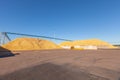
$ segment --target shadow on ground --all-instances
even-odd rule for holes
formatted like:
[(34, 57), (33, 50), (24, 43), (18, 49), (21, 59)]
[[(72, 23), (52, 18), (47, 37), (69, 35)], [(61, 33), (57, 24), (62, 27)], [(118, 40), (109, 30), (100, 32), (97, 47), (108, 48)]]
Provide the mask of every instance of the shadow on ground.
[(14, 55), (11, 51), (0, 46), (0, 58), (2, 58), (7, 57), (14, 56)]
[(63, 66), (61, 66), (54, 64), (50, 63), (47, 63), (39, 65), (33, 67), (27, 68), (20, 70), (14, 72), (3, 76), (0, 76), (0, 80), (109, 80), (102, 77), (99, 77), (94, 75), (79, 71), (76, 71), (68, 69)]

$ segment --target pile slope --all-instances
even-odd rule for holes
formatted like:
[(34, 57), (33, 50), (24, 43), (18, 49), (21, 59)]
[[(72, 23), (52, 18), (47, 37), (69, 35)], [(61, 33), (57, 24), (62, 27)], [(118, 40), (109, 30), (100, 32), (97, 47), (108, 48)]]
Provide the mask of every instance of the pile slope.
[(88, 45), (97, 46), (99, 48), (116, 48), (114, 46), (104, 41), (97, 39), (91, 39), (87, 40), (78, 40), (71, 42), (64, 42), (59, 45), (62, 46), (90, 46)]
[(1, 46), (0, 47), (0, 51), (10, 51), (6, 49)]
[(61, 43), (60, 46), (73, 46), (73, 42), (67, 41), (65, 41)]
[(9, 50), (38, 50), (51, 49), (59, 49), (60, 47), (54, 43), (50, 41), (46, 40), (39, 39), (35, 38), (18, 38), (2, 46), (3, 47)]

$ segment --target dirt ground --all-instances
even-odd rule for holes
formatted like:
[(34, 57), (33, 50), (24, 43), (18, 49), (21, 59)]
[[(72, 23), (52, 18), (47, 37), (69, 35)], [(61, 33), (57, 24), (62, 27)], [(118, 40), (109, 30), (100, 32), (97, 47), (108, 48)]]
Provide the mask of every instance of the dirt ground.
[[(120, 50), (41, 50), (39, 51), (17, 51), (11, 52), (16, 55), (15, 56), (7, 57), (1, 57), (0, 60), (0, 80), (120, 80)], [(4, 54), (6, 52), (0, 52), (0, 54)]]

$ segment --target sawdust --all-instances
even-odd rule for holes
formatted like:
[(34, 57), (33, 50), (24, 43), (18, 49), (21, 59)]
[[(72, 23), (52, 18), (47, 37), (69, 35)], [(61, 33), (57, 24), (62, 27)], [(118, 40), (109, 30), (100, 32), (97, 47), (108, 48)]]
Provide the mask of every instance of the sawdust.
[(98, 39), (90, 39), (88, 40), (78, 40), (71, 42), (67, 41), (69, 42), (63, 42), (59, 45), (62, 46), (90, 46), (88, 45), (97, 46), (99, 48), (117, 48), (115, 47), (109, 43)]
[(0, 51), (10, 51), (6, 49), (1, 46), (0, 47)]
[(59, 45), (62, 46), (73, 46), (74, 45), (73, 42), (67, 41), (63, 42)]
[(60, 47), (54, 43), (50, 41), (46, 40), (39, 39), (35, 38), (18, 38), (2, 46), (3, 47), (9, 50), (38, 50), (51, 49), (59, 49)]

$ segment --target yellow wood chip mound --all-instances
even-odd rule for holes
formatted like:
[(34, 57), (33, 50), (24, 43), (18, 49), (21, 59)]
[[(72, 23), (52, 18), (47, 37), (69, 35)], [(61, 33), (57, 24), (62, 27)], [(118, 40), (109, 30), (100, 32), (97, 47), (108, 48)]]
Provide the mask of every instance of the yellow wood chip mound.
[(89, 46), (90, 45), (99, 47), (112, 48), (116, 48), (114, 46), (108, 43), (98, 39), (90, 39), (88, 40), (78, 40), (71, 42), (67, 41), (69, 42), (63, 42), (59, 45), (62, 46), (77, 46), (75, 45), (80, 46)]
[(67, 41), (63, 42), (59, 45), (62, 46), (73, 46), (73, 42)]
[(38, 50), (51, 49), (59, 49), (60, 47), (54, 43), (50, 41), (40, 39), (34, 38), (18, 38), (2, 46), (3, 47), (9, 50)]

